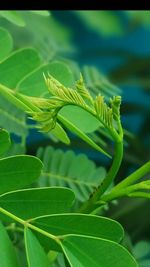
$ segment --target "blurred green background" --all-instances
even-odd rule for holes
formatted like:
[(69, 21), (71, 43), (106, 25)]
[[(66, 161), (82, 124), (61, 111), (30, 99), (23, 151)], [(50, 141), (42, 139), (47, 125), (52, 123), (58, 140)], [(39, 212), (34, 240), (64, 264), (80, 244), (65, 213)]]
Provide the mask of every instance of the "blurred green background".
[[(115, 94), (122, 94), (122, 103), (121, 110), (123, 127), (125, 128), (125, 138), (124, 159), (116, 180), (119, 181), (150, 159), (150, 11), (51, 11), (41, 15), (37, 12), (21, 11), (17, 11), (14, 20), (14, 12), (11, 16), (1, 10), (0, 15), (0, 26), (8, 30), (13, 39), (13, 50), (28, 47), (34, 47), (38, 52), (43, 64), (52, 64), (51, 69), (55, 68), (55, 63), (60, 63), (65, 64), (72, 74), (71, 84), (78, 78), (81, 71), (88, 87), (94, 95), (101, 92), (107, 99)], [(117, 205), (112, 204), (105, 214), (121, 222), (129, 235), (126, 239), (127, 246), (131, 247), (129, 236), (135, 245), (134, 249), (141, 267), (150, 267), (150, 205), (148, 200), (138, 199), (127, 199), (123, 198)], [(64, 150), (69, 149), (64, 144), (55, 142), (39, 133), (32, 128), (25, 137), (27, 140), (27, 153), (35, 154), (39, 146), (50, 144), (56, 148), (60, 147)], [(110, 164), (103, 156), (96, 152), (75, 136), (70, 133), (68, 134), (72, 139), (71, 147), (77, 154), (83, 152), (87, 154), (89, 158), (95, 161), (97, 165), (104, 165), (107, 169)], [(20, 142), (20, 136), (12, 129), (12, 136), (16, 142)], [(110, 141), (107, 145), (110, 152), (114, 149)], [(4, 128), (4, 123), (1, 119), (0, 124)], [(61, 67), (58, 75), (61, 79)], [(93, 134), (96, 141), (97, 135)], [(36, 85), (36, 76), (35, 78), (35, 87)]]

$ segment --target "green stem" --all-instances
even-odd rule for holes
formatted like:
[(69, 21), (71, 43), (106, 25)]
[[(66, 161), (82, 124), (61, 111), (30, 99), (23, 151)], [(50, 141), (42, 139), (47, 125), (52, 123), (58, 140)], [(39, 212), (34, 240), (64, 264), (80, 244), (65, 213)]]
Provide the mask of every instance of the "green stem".
[(25, 221), (22, 219), (18, 217), (13, 214), (2, 208), (0, 208), (0, 213), (2, 213), (16, 221), (21, 224), (25, 227), (29, 227), (29, 228), (38, 232), (54, 240), (59, 244), (60, 244), (60, 242), (58, 238), (58, 237), (55, 236), (35, 226), (31, 224), (27, 221)]
[(84, 203), (80, 210), (81, 213), (90, 213), (92, 212), (99, 207), (98, 200), (100, 200), (100, 199), (103, 194), (107, 189), (112, 182), (116, 175), (120, 167), (122, 161), (123, 153), (123, 143), (122, 141), (115, 143), (115, 153), (113, 162), (111, 167), (104, 180), (94, 192), (91, 196), (88, 201)]
[(150, 193), (144, 192), (134, 192), (129, 194), (128, 193), (128, 197), (133, 197), (136, 198), (134, 197), (143, 198), (147, 199), (145, 198), (150, 199)]
[(150, 181), (146, 182), (147, 181), (143, 181), (143, 182), (129, 186), (127, 187), (116, 191), (116, 190), (109, 193), (109, 194), (102, 196), (101, 201), (108, 202), (113, 200), (117, 198), (119, 198), (125, 196), (130, 196), (130, 194), (136, 192), (134, 191), (143, 190), (149, 190), (150, 188)]
[(119, 190), (128, 186), (132, 184), (136, 181), (143, 177), (146, 174), (150, 172), (150, 161), (149, 161), (137, 170), (122, 181), (114, 187), (112, 191), (115, 192), (113, 191)]

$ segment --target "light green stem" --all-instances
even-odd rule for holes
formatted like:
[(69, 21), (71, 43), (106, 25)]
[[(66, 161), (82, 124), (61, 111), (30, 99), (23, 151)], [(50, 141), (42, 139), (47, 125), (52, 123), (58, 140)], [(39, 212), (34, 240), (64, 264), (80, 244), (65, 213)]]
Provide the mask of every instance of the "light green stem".
[(113, 191), (119, 190), (128, 186), (132, 184), (141, 178), (146, 174), (150, 172), (150, 161), (149, 161), (137, 170), (122, 181), (113, 188)]
[(107, 175), (106, 176), (106, 177), (100, 185), (98, 189), (94, 198), (96, 200), (100, 198), (101, 196), (106, 190), (112, 182), (116, 175), (120, 167), (122, 161), (123, 153), (123, 142), (118, 142), (117, 144), (116, 142), (115, 149), (115, 153), (113, 162), (111, 167)]
[(133, 197), (136, 198), (134, 197), (143, 198), (147, 199), (145, 198), (150, 199), (150, 193), (144, 192), (134, 192), (129, 194), (128, 193), (128, 197)]
[(106, 195), (102, 196), (101, 201), (108, 202), (121, 197), (126, 196), (131, 196), (130, 194), (136, 191), (141, 190), (149, 190), (150, 188), (150, 181), (146, 182), (147, 181), (143, 181), (143, 182), (135, 184), (136, 185), (132, 185), (125, 188), (123, 188), (119, 190), (113, 191), (112, 189), (112, 192)]
[(99, 207), (99, 206), (98, 202), (103, 194), (107, 189), (112, 182), (116, 175), (120, 167), (122, 161), (123, 153), (123, 142), (119, 141), (121, 142), (117, 142), (115, 148), (115, 153), (113, 162), (111, 167), (108, 173), (103, 181), (99, 186), (94, 192), (91, 196), (88, 201), (84, 203), (80, 210), (81, 213), (90, 213), (92, 212)]
[(0, 208), (0, 213), (2, 213), (11, 218), (17, 222), (21, 224), (25, 227), (29, 227), (29, 228), (38, 232), (54, 240), (59, 244), (60, 244), (60, 242), (58, 238), (58, 237), (55, 236), (35, 226), (31, 224), (27, 221), (25, 221), (22, 219), (18, 217), (13, 214), (2, 208)]

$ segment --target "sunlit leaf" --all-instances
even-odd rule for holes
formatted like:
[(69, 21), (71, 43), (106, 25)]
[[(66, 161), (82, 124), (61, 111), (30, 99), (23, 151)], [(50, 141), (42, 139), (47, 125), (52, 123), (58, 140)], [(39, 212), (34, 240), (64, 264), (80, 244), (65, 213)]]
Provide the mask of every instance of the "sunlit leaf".
[(100, 122), (88, 112), (81, 108), (76, 106), (69, 105), (62, 108), (62, 109), (59, 113), (72, 123), (82, 131), (85, 133), (89, 133), (94, 131), (98, 129), (100, 126)]
[(14, 52), (2, 62), (0, 64), (0, 82), (5, 85), (11, 88), (12, 89), (16, 87), (19, 81), (29, 73), (33, 71), (35, 68), (39, 67), (40, 63), (41, 63), (40, 58), (37, 51), (33, 49), (29, 48), (24, 48)]
[(46, 85), (44, 80), (43, 73), (47, 75), (47, 73), (49, 73), (66, 86), (71, 86), (73, 83), (73, 75), (67, 64), (64, 63), (60, 61), (53, 61), (53, 62), (42, 66), (38, 69), (34, 71), (29, 75), (22, 80), (18, 85), (18, 91), (27, 95), (32, 96), (50, 96)]

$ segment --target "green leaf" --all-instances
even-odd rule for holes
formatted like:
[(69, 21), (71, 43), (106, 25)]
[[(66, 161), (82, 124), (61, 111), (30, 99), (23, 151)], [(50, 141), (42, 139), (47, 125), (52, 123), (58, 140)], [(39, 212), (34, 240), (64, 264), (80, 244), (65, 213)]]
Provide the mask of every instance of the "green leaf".
[(0, 28), (0, 61), (4, 59), (11, 51), (13, 47), (13, 41), (11, 35), (10, 36), (9, 32), (2, 28)]
[(73, 75), (67, 64), (64, 63), (60, 61), (53, 61), (53, 62), (42, 66), (38, 69), (33, 72), (22, 80), (18, 85), (18, 91), (26, 95), (33, 96), (45, 96), (45, 95), (49, 96), (49, 93), (43, 77), (43, 73), (48, 74), (46, 73), (50, 73), (53, 76), (60, 82), (66, 86), (72, 86), (74, 80), (73, 79)]
[(16, 156), (12, 156), (7, 158), (1, 159), (0, 160), (0, 194), (4, 194), (6, 192), (13, 190), (19, 189), (32, 183), (39, 177), (41, 172), (42, 166), (42, 162), (37, 158), (33, 156), (22, 155), (18, 155)]
[(76, 106), (69, 105), (64, 107), (60, 110), (59, 114), (63, 116), (78, 128), (85, 133), (90, 133), (96, 130), (100, 127), (100, 122), (93, 116), (88, 112), (82, 108), (77, 106)]
[(9, 238), (4, 226), (3, 226), (1, 222), (0, 223), (0, 267), (19, 267), (16, 254), (13, 246)]
[(23, 136), (26, 137), (28, 133), (28, 128), (25, 120), (25, 116), (24, 112), (11, 103), (7, 100), (1, 95), (0, 96), (0, 124), (3, 128), (7, 129), (10, 133), (14, 133), (19, 136)]
[(69, 150), (66, 153), (59, 149), (55, 150), (49, 146), (45, 148), (39, 148), (37, 152), (37, 156), (41, 159), (44, 164), (44, 168), (39, 181), (39, 186), (62, 186), (69, 187), (73, 190), (75, 194), (77, 199), (82, 202), (88, 199), (91, 193), (100, 183), (105, 177), (106, 173), (105, 169), (102, 167), (96, 168), (95, 163), (88, 159), (86, 155), (82, 154), (77, 156), (73, 151)]
[(74, 235), (68, 235), (63, 239), (62, 244), (62, 248), (69, 262), (71, 267), (88, 267), (86, 266), (95, 267), (110, 267), (108, 266), (115, 267), (138, 267), (138, 266), (135, 260), (127, 250), (123, 247), (116, 243), (112, 241), (99, 238), (87, 237), (80, 236)]
[(4, 129), (0, 129), (0, 156), (9, 149), (9, 148), (11, 144), (9, 133), (5, 130)]
[(31, 72), (40, 65), (41, 62), (38, 54), (36, 50), (29, 48), (23, 48), (25, 49), (21, 49), (14, 52), (6, 59), (0, 64), (0, 80), (2, 84), (11, 88), (15, 88), (21, 79), (26, 75)]
[(57, 258), (54, 262), (52, 266), (55, 267), (70, 267), (70, 265), (66, 265), (66, 261), (65, 256), (63, 253), (53, 252), (55, 251), (51, 251), (48, 253), (48, 257), (50, 253), (57, 253)]
[(37, 239), (32, 232), (32, 231), (27, 228), (25, 228), (25, 243), (26, 253), (28, 265), (28, 267), (50, 267), (51, 265), (50, 261), (49, 261), (47, 256), (44, 250), (40, 244)]
[(69, 143), (70, 145), (70, 140), (67, 134), (64, 129), (63, 129), (59, 123), (56, 123), (56, 124), (55, 128), (51, 130), (51, 134), (54, 134), (55, 137), (59, 139), (57, 140), (59, 140), (68, 145)]
[(0, 15), (12, 23), (13, 23), (18, 26), (24, 27), (25, 26), (25, 22), (22, 17), (19, 13), (18, 11), (13, 11), (15, 10), (9, 11), (2, 11), (1, 9), (0, 14)]
[(19, 190), (4, 194), (0, 197), (0, 203), (1, 207), (5, 209), (19, 217), (26, 220), (39, 216), (51, 214), (67, 212), (69, 211), (74, 199), (74, 195), (72, 191), (66, 188), (33, 188), (31, 189)]
[(26, 154), (26, 149), (25, 144), (19, 143), (15, 143), (15, 141), (12, 141), (11, 145), (9, 149), (4, 155), (4, 157), (14, 156), (15, 155)]
[(62, 115), (58, 114), (58, 116), (57, 116), (59, 121), (72, 132), (76, 134), (83, 140), (95, 149), (102, 153), (108, 157), (111, 158), (111, 156), (98, 145), (87, 135), (77, 127), (64, 117)]
[(17, 256), (18, 261), (19, 263), (19, 267), (27, 267), (27, 262), (25, 253), (24, 248), (20, 247), (22, 246), (18, 246), (16, 247), (15, 245), (15, 249)]
[(117, 222), (111, 219), (103, 217), (93, 215), (77, 214), (73, 214), (69, 213), (71, 214), (59, 214), (47, 216), (36, 218), (32, 220), (32, 223), (38, 227), (54, 235), (65, 235), (76, 234), (88, 236), (98, 237), (110, 240), (117, 242), (120, 242), (123, 237), (124, 233), (122, 226)]

